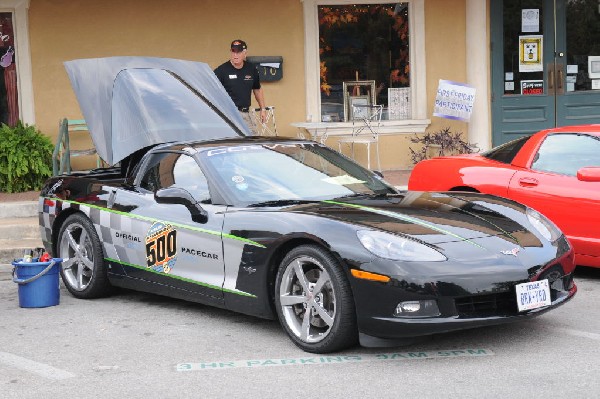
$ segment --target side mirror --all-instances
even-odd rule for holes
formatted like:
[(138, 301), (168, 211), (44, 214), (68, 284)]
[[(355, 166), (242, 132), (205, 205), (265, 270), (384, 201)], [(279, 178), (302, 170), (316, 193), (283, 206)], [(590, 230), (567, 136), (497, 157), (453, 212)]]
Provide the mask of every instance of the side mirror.
[(579, 169), (577, 172), (577, 179), (581, 181), (588, 182), (600, 182), (600, 167), (586, 167)]
[(190, 211), (193, 221), (199, 223), (206, 223), (208, 219), (208, 214), (187, 190), (179, 187), (171, 187), (167, 188), (164, 188), (157, 191), (154, 196), (157, 203), (164, 204), (176, 204), (183, 205)]

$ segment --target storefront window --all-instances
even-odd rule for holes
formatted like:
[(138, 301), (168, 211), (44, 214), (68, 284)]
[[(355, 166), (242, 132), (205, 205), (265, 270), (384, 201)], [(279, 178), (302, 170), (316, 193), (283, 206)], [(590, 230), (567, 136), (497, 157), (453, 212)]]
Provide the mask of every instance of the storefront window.
[[(343, 104), (353, 96), (363, 96), (371, 102), (385, 106), (384, 119), (395, 120), (410, 119), (410, 79), (409, 22), (408, 3), (365, 4), (318, 5), (321, 118), (321, 122), (336, 122), (348, 120), (348, 114)], [(350, 92), (344, 94), (344, 87), (350, 88)], [(351, 82), (361, 82), (356, 85)]]
[(17, 71), (15, 63), (14, 36), (12, 13), (8, 12), (0, 13), (0, 115), (0, 122), (12, 126), (16, 125), (19, 118), (18, 96), (17, 89)]

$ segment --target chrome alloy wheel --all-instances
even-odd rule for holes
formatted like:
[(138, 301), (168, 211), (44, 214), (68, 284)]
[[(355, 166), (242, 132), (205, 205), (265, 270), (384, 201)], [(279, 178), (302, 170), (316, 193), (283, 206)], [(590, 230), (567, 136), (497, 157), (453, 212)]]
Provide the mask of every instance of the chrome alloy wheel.
[(71, 223), (63, 232), (60, 238), (59, 247), (59, 256), (64, 259), (62, 265), (63, 275), (71, 288), (77, 291), (82, 291), (86, 289), (92, 280), (94, 272), (94, 254), (91, 237), (88, 234), (86, 229), (80, 223)]
[(323, 266), (316, 259), (306, 256), (302, 256), (293, 259), (286, 267), (279, 286), (279, 300), (282, 314), (286, 324), (294, 335), (307, 343), (315, 343), (324, 340), (332, 329), (336, 315), (336, 295), (330, 276)]

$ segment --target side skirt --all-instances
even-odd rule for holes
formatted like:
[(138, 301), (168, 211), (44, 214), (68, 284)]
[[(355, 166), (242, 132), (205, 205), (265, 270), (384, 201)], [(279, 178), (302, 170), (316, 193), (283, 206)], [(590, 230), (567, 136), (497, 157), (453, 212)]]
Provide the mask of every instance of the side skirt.
[(111, 284), (117, 287), (129, 289), (137, 291), (155, 294), (183, 300), (212, 306), (224, 309), (227, 309), (224, 299), (200, 294), (196, 292), (192, 292), (171, 286), (145, 280), (129, 277), (123, 275), (108, 273), (109, 280)]

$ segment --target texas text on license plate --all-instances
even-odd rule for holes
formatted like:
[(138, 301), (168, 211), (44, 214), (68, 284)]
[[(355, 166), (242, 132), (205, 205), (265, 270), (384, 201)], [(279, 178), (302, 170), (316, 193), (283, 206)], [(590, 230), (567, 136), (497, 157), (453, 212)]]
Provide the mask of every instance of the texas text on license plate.
[(516, 285), (516, 290), (518, 309), (520, 312), (547, 306), (551, 304), (550, 292), (548, 279), (537, 281), (524, 283)]

